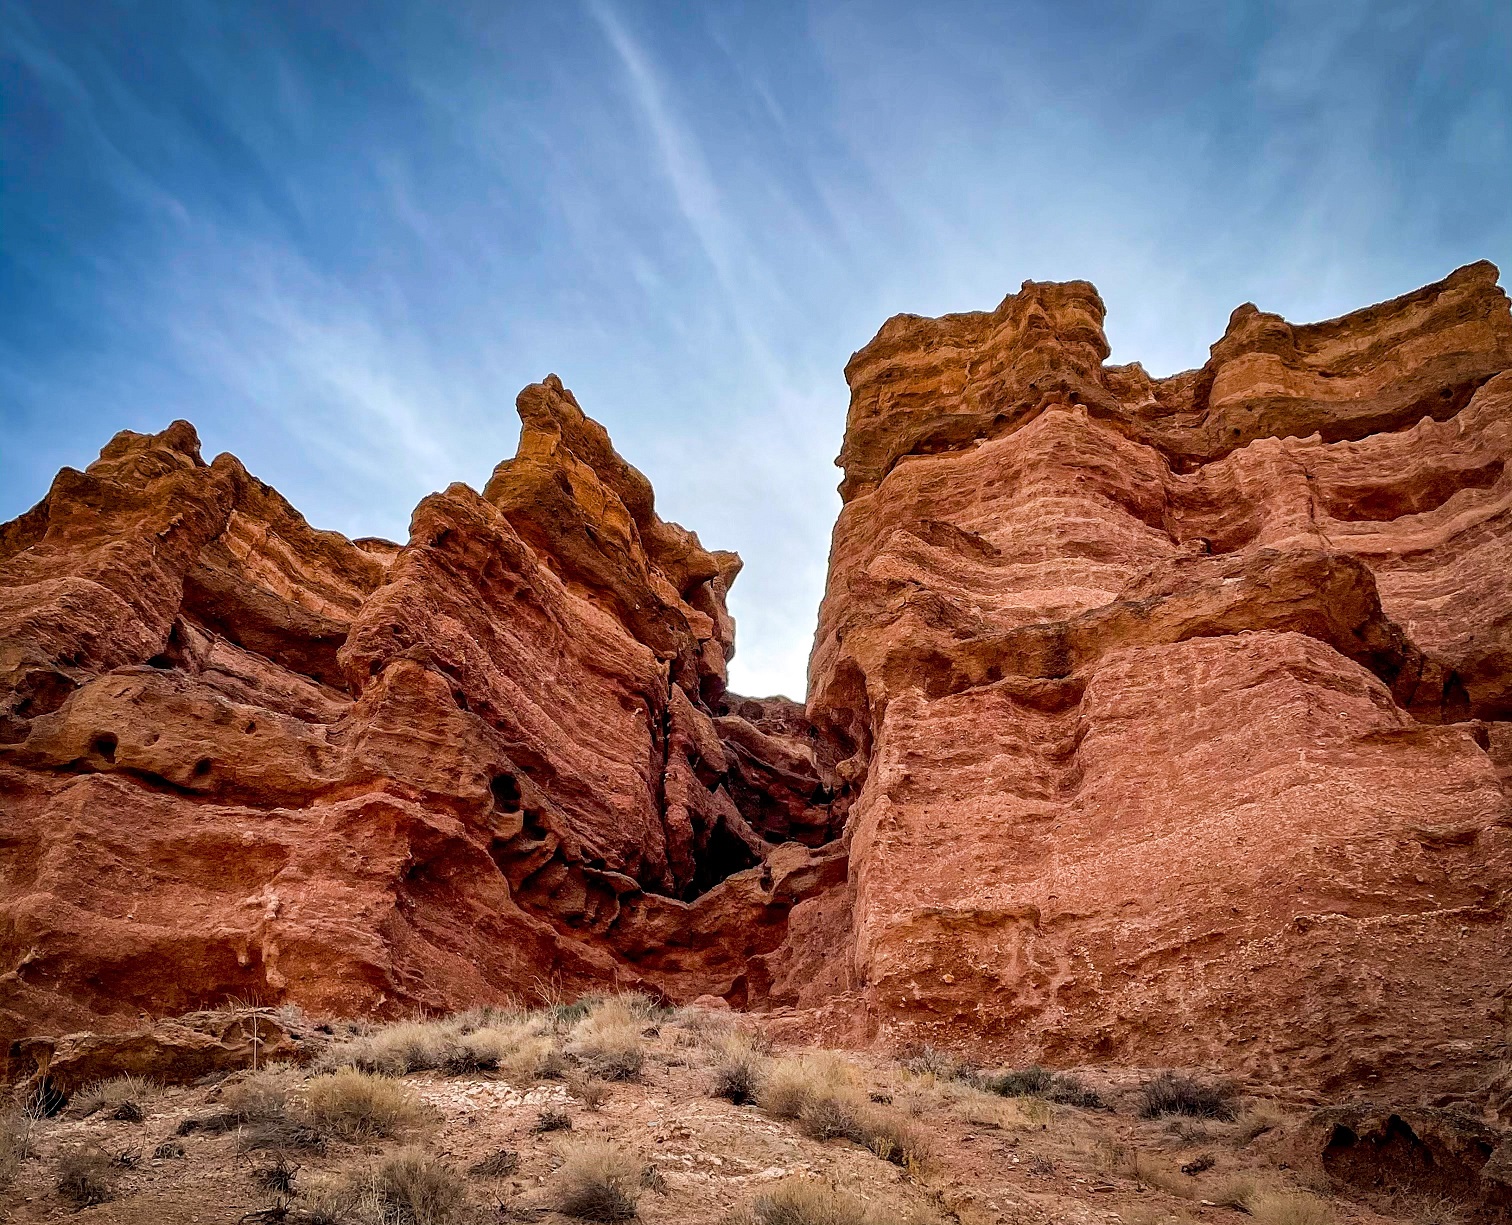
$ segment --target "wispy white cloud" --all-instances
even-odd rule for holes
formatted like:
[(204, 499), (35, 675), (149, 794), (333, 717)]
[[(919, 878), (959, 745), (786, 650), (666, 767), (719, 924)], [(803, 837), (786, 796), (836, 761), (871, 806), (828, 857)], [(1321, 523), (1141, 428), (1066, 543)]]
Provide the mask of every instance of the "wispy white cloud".
[(1107, 300), (1114, 355), (1163, 373), (1198, 363), (1242, 299), (1301, 318), (1327, 316), (1430, 280), (1472, 257), (1512, 258), (1511, 85), (1498, 65), (1512, 46), (1512, 14), (1494, 0), (1468, 0), (1464, 18), (1410, 3), (1228, 7), (1169, 0), (1124, 10), (1073, 0), (945, 5), (664, 5), (644, 0), (441, 7), (375, 0), (370, 20), (347, 26), (317, 6), (240, 9), (188, 0), (171, 30), (143, 6), (107, 6), (86, 23), (41, 0), (0, 5), (0, 36), (28, 104), (0, 115), (7, 139), (0, 305), (0, 517), (25, 508), (61, 462), (81, 463), (112, 431), (189, 415), (211, 449), (232, 449), (321, 526), (401, 537), (415, 500), (455, 478), (478, 484), (516, 442), (515, 391), (555, 369), (655, 485), (660, 509), (748, 562), (731, 598), (742, 628), (732, 680), (744, 692), (801, 691), (834, 514), (846, 360), (892, 312), (989, 308), (1026, 278), (1092, 278)]

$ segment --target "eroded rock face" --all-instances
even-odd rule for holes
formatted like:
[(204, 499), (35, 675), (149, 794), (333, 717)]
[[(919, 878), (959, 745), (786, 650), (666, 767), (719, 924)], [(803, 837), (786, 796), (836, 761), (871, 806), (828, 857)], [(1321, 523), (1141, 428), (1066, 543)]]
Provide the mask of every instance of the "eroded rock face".
[[(376, 1016), (618, 986), (780, 1011), (774, 1026), (806, 1038), (950, 1043), (981, 1059), (1215, 1066), (1264, 1083), (1482, 1103), (1506, 1118), (1506, 1086), (1483, 1075), (1512, 1032), (1512, 817), (1512, 319), (1491, 265), (1477, 264), (1413, 294), (1325, 323), (1302, 326), (1241, 306), (1203, 369), (1161, 379), (1107, 362), (1102, 303), (1090, 284), (1026, 285), (993, 312), (891, 320), (851, 362), (843, 493), (805, 707), (726, 692), (735, 629), (724, 601), (741, 563), (656, 515), (651, 488), (553, 376), (520, 394), (521, 445), (479, 492), (457, 484), (419, 504), (406, 545), (319, 532), (227, 455), (205, 464), (190, 426), (115, 438), (86, 472), (63, 471), (45, 501), (0, 533), (0, 1039), (80, 1029), (143, 1033), (142, 1018), (243, 1001)], [(53, 1046), (12, 1045), (30, 1075)]]
[(418, 506), (407, 546), (318, 532), (228, 455), (205, 464), (192, 428), (181, 421), (155, 437), (121, 433), (84, 474), (65, 469), (42, 504), (0, 531), (0, 1034), (132, 1028), (141, 1015), (174, 1014), (232, 999), (299, 1003), (316, 1012), (389, 1014), (610, 985), (747, 998), (749, 962), (782, 943), (790, 908), (844, 878), (843, 854), (813, 852), (830, 834), (814, 739), (798, 707), (775, 719), (756, 703), (749, 721), (725, 700), (725, 670), (735, 631), (724, 600), (740, 561), (656, 516), (650, 487), (554, 377), (522, 392), (520, 454), (500, 465), (482, 494), (457, 484)]
[(1019, 1059), (1215, 1065), (1260, 1078), (1329, 1087), (1352, 1083), (1462, 1089), (1507, 1036), (1512, 835), (1504, 784), (1512, 740), (1512, 320), (1492, 266), (1477, 263), (1410, 295), (1325, 323), (1302, 326), (1241, 306), (1202, 370), (1155, 380), (1137, 366), (1104, 366), (1103, 305), (1090, 284), (1027, 284), (992, 313), (891, 319), (846, 368), (853, 395), (841, 463), (846, 477), (811, 671), (808, 715), (844, 746), (837, 808), (849, 808), (849, 936), (840, 970), (859, 1030), (892, 1041), (929, 1038)]

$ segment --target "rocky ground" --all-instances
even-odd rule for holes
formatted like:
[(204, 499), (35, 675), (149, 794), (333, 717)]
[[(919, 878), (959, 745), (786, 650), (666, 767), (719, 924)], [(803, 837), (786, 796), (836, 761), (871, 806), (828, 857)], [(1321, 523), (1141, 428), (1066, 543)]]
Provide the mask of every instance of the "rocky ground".
[(1146, 1116), (1154, 1073), (1087, 1071), (1078, 1076), (976, 1069), (928, 1048), (903, 1058), (773, 1046), (750, 1018), (698, 1009), (661, 1010), (642, 999), (615, 999), (526, 1013), (482, 1011), (448, 1020), (375, 1027), (316, 1027), (285, 1013), (284, 1028), (310, 1030), (305, 1062), (221, 1073), (175, 1088), (133, 1078), (80, 1087), (53, 1117), (10, 1117), (8, 1186), (0, 1195), (6, 1225), (70, 1219), (125, 1225), (286, 1221), (317, 1225), (439, 1225), (518, 1220), (627, 1219), (671, 1223), (739, 1221), (768, 1225), (1084, 1222), (1100, 1225), (1256, 1221), (1260, 1225), (1363, 1225), (1393, 1219), (1426, 1225), (1472, 1219), (1481, 1208), (1383, 1186), (1370, 1204), (1342, 1195), (1307, 1149), (1314, 1106), (1228, 1093), (1198, 1078), (1176, 1083), (1169, 1106), (1213, 1113)]

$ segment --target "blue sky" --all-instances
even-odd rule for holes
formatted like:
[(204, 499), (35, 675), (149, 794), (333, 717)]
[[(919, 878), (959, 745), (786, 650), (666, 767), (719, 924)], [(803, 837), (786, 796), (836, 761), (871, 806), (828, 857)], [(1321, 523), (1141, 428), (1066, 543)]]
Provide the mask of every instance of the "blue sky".
[(322, 527), (405, 540), (412, 505), (454, 479), (479, 487), (518, 439), (513, 396), (554, 370), (655, 485), (660, 512), (747, 559), (731, 600), (741, 628), (732, 682), (744, 692), (800, 694), (826, 560), (847, 394), (841, 367), (889, 314), (990, 308), (1024, 279), (1092, 278), (1107, 300), (1113, 357), (1163, 374), (1200, 364), (1234, 306), (1248, 299), (1298, 320), (1322, 318), (1416, 287), (1476, 258), (1512, 262), (1512, 7), (1503, 0), (1246, 3), (1050, 0), (830, 3), (611, 0), (3, 0), (0, 32), (0, 520), (35, 503), (60, 465), (84, 466), (115, 430), (193, 420), (210, 455), (229, 449)]

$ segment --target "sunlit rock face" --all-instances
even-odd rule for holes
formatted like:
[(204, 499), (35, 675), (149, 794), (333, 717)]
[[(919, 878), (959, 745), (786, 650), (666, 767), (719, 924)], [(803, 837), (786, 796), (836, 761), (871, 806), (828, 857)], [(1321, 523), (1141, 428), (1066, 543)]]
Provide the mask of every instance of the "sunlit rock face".
[(0, 529), (0, 1040), (82, 1027), (109, 1030), (234, 999), (375, 1017), (621, 987), (767, 1010), (774, 1031), (854, 1041), (947, 1043), (985, 1059), (1216, 1065), (1265, 1083), (1460, 1092), (1507, 1039), (1512, 755), (1512, 320), (1492, 266), (1478, 263), (1416, 293), (1322, 324), (1297, 326), (1244, 305), (1202, 369), (1163, 379), (1107, 362), (1102, 302), (1090, 284), (1027, 284), (993, 312), (893, 320), (852, 360), (840, 513), (805, 706), (726, 692), (735, 631), (725, 600), (741, 562), (656, 515), (652, 490), (554, 376), (520, 393), (521, 444), (479, 493), (459, 483), (420, 502), (405, 545), (318, 531), (229, 455), (204, 463), (191, 426), (115, 437), (86, 472), (63, 470), (40, 506)]
[(181, 421), (155, 437), (121, 433), (86, 472), (62, 471), (42, 504), (0, 532), (0, 1033), (116, 1024), (233, 999), (298, 1002), (316, 1011), (387, 1014), (621, 984), (688, 997), (710, 992), (746, 998), (751, 965), (783, 940), (789, 908), (845, 876), (831, 836), (822, 754), (798, 706), (782, 717), (724, 692), (735, 630), (724, 599), (741, 563), (655, 515), (650, 487), (554, 377), (522, 392), (520, 454), (500, 465), (482, 494), (458, 484), (421, 502), (405, 546), (317, 531), (229, 455), (204, 463), (193, 429)]
[(857, 1029), (888, 1038), (954, 1042), (1016, 1058), (1218, 1064), (1256, 1077), (1317, 1084), (1465, 1081), (1507, 1036), (1512, 862), (1506, 783), (1512, 748), (1512, 321), (1493, 266), (1481, 262), (1407, 296), (1324, 323), (1299, 326), (1243, 305), (1202, 370), (1154, 380), (1138, 366), (1104, 366), (1103, 305), (1090, 284), (1026, 284), (993, 312), (891, 320), (850, 362), (843, 498), (811, 669), (808, 715), (842, 745), (840, 806), (849, 807), (848, 1000)]

